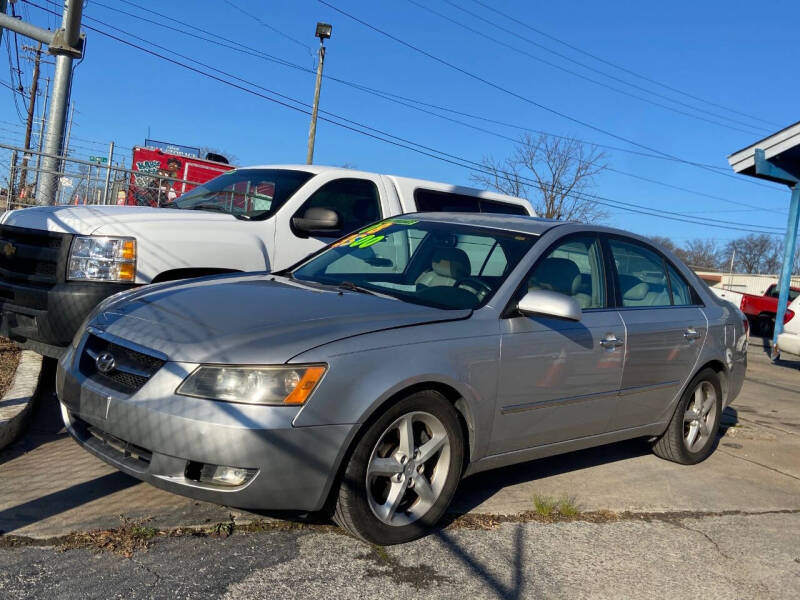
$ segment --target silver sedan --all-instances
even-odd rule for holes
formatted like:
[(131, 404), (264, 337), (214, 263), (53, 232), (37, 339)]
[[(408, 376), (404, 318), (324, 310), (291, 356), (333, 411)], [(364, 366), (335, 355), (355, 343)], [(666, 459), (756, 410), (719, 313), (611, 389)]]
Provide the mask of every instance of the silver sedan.
[(342, 239), (291, 269), (273, 274), (237, 274), (143, 287), (108, 299), (96, 310), (59, 363), (57, 389), (68, 432), (89, 451), (128, 474), (165, 489), (199, 499), (250, 509), (330, 510), (337, 523), (360, 538), (384, 545), (423, 536), (446, 512), (461, 478), (483, 470), (635, 437), (649, 438), (657, 456), (683, 464), (697, 463), (712, 453), (722, 411), (739, 394), (746, 368), (746, 320), (735, 306), (717, 298), (677, 257), (641, 237), (613, 229), (515, 216), (439, 214), (410, 215), (385, 220)]

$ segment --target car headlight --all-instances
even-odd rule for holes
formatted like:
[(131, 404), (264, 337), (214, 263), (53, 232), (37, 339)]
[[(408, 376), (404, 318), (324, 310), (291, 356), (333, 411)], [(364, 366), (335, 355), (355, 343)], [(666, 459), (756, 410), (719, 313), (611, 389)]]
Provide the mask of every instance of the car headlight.
[(131, 282), (135, 281), (136, 265), (136, 239), (127, 237), (91, 236), (79, 236), (74, 238), (70, 251), (67, 274), (68, 280), (120, 282)]
[(233, 366), (199, 366), (178, 388), (176, 393), (183, 395), (232, 402), (267, 405), (301, 405), (306, 401), (325, 373), (326, 367), (321, 365), (265, 366), (243, 367)]

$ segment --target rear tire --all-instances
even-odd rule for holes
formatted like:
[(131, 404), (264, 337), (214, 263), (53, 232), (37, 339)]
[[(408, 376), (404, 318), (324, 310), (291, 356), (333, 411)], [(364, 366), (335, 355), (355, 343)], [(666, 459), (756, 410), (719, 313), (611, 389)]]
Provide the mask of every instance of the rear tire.
[(412, 394), (392, 405), (370, 425), (356, 443), (342, 477), (335, 502), (334, 519), (337, 524), (356, 537), (371, 543), (388, 545), (406, 542), (422, 537), (438, 522), (449, 506), (461, 478), (465, 447), (462, 429), (457, 411), (445, 397), (431, 389)]
[(722, 392), (718, 374), (712, 369), (706, 368), (696, 375), (687, 387), (678, 404), (667, 429), (652, 447), (653, 452), (661, 458), (685, 465), (696, 464), (706, 459), (713, 450), (720, 422), (722, 409)]
[(771, 316), (767, 315), (762, 315), (757, 319), (759, 335), (763, 337), (770, 337), (773, 335), (775, 322)]

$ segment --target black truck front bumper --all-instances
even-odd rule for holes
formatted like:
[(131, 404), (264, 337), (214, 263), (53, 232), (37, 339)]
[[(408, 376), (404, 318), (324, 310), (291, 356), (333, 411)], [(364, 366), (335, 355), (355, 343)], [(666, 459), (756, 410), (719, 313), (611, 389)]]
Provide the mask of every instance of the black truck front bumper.
[(49, 357), (59, 358), (69, 345), (80, 326), (92, 310), (104, 299), (118, 292), (131, 288), (133, 284), (94, 282), (63, 282), (46, 289), (36, 286), (30, 286), (5, 280), (0, 275), (0, 335), (10, 338), (24, 348), (30, 349)]

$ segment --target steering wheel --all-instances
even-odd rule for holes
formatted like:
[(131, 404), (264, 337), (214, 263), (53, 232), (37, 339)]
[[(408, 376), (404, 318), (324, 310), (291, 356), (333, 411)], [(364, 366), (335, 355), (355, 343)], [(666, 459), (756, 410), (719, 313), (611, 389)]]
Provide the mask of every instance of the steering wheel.
[(487, 294), (491, 294), (493, 290), (487, 283), (475, 277), (466, 277), (456, 282), (455, 287), (465, 287), (470, 291), (474, 292), (477, 297), (482, 300)]

